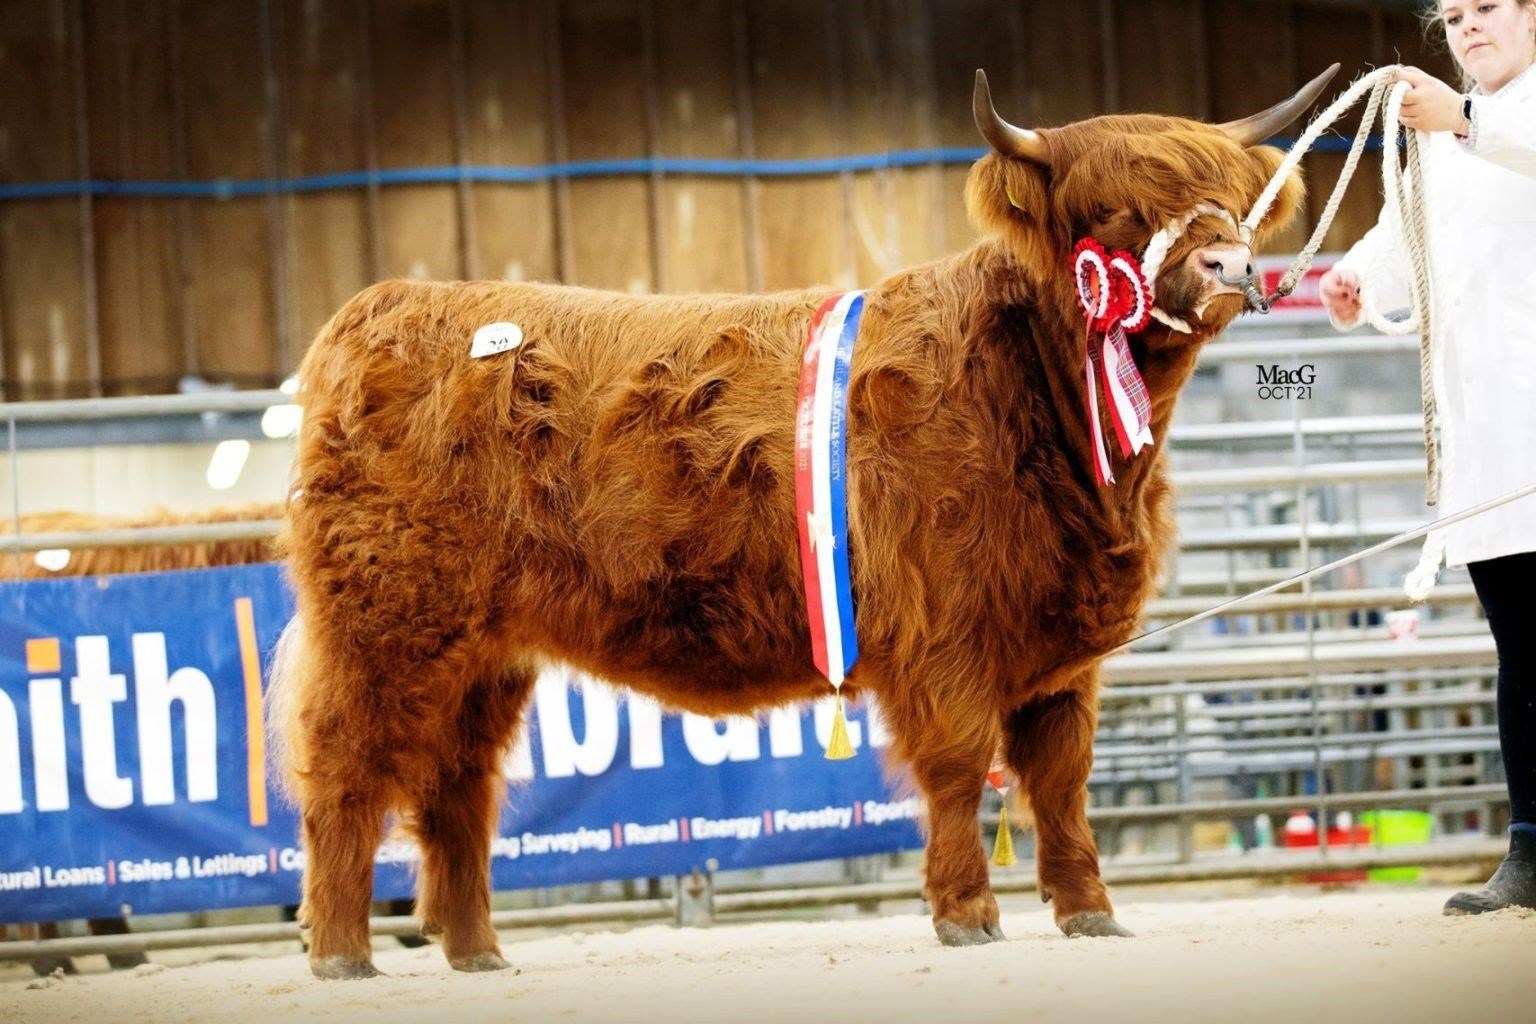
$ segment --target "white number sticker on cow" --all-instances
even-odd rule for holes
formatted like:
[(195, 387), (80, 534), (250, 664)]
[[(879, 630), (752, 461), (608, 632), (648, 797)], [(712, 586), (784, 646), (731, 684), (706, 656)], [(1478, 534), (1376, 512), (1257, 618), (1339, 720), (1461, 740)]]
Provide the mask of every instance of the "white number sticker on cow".
[(470, 354), (471, 358), (480, 358), (502, 353), (519, 347), (523, 339), (522, 329), (516, 323), (496, 322), (481, 327), (474, 333)]

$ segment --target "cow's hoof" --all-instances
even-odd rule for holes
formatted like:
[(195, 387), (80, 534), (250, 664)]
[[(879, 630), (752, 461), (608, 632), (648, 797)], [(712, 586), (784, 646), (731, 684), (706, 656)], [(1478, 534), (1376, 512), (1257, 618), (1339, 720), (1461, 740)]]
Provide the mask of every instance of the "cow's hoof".
[(1060, 928), (1068, 937), (1133, 937), (1133, 933), (1119, 924), (1110, 914), (1102, 911), (1085, 911), (1072, 916), (1061, 923)]
[(472, 973), (506, 970), (511, 966), (502, 956), (494, 952), (483, 952), (450, 961), (450, 965), (454, 970)]
[(993, 924), (983, 927), (970, 928), (948, 921), (942, 921), (935, 924), (935, 931), (942, 945), (956, 947), (981, 945), (995, 941), (1002, 941), (1004, 937), (998, 924)]
[(382, 975), (370, 962), (339, 956), (311, 959), (310, 964), (313, 975), (318, 979), (326, 981), (339, 980), (359, 980), (377, 977)]

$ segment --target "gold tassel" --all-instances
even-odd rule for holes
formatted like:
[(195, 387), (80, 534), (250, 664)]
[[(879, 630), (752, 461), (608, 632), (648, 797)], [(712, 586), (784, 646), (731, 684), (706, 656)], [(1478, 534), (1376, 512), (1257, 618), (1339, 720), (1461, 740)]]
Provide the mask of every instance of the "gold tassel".
[(830, 737), (825, 752), (825, 758), (829, 760), (842, 760), (854, 757), (854, 751), (849, 738), (842, 699), (839, 692), (837, 699), (837, 706)]
[(1000, 812), (999, 820), (991, 863), (999, 867), (1010, 867), (1016, 864), (1016, 859), (1013, 846), (1008, 815), (1008, 803), (1006, 794), (1004, 794)]

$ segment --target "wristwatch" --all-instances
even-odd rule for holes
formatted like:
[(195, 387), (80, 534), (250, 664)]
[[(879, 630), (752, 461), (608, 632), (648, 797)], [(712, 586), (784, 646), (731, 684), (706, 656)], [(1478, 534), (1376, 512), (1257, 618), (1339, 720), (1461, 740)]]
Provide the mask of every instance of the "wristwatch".
[(1461, 109), (1462, 116), (1466, 124), (1466, 130), (1462, 132), (1458, 133), (1464, 137), (1469, 134), (1471, 129), (1473, 116), (1473, 105), (1472, 98), (1470, 94), (1463, 95), (1463, 101)]

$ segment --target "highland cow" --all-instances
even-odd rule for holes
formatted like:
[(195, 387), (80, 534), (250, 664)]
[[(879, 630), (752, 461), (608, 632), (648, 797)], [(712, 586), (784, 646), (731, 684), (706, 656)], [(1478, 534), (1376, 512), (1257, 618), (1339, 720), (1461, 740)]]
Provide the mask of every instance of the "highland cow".
[[(755, 296), (636, 296), (541, 284), (389, 282), (367, 288), (339, 311), (307, 352), (300, 373), (304, 423), (283, 540), (300, 609), (277, 652), (275, 709), (308, 852), (302, 914), (311, 928), (311, 969), (322, 979), (371, 976), (368, 912), (373, 857), (386, 815), (395, 812), (422, 847), (417, 913), (458, 970), (506, 968), (489, 917), (488, 860), (502, 755), (524, 715), (539, 666), (555, 659), (704, 716), (746, 713), (831, 692), (813, 665), (797, 537), (793, 466), (798, 380), (807, 327), (827, 290)], [(926, 891), (938, 937), (948, 945), (1002, 939), (977, 820), (985, 773), (1001, 749), (1035, 817), (1040, 887), (1066, 934), (1119, 935), (1085, 815), (1101, 657), (1132, 636), (1173, 534), (1166, 455), (1160, 446), (1115, 463), (1112, 487), (1095, 483), (1084, 411), (1084, 329), (1068, 260), (1077, 238), (1139, 253), (1159, 227), (1201, 209), (1242, 217), (1280, 166), (1281, 153), (1259, 144), (1313, 102), (1328, 74), (1265, 113), (1223, 126), (1159, 115), (1107, 116), (1036, 133), (1002, 120), (979, 73), (974, 116), (991, 149), (970, 169), (965, 200), (982, 238), (965, 252), (898, 272), (869, 288), (848, 390), (849, 547), (860, 654), (847, 686), (876, 695), (897, 757), (927, 802)], [(1154, 284), (1165, 317), (1132, 340), (1160, 442), (1198, 354), (1245, 306), (1234, 280), (1251, 275), (1252, 252), (1228, 217), (1201, 213), (1172, 248)], [(471, 336), (493, 321), (519, 324), (522, 346), (489, 358), (469, 358)], [(1303, 190), (1291, 179), (1254, 243), (1293, 217)]]

